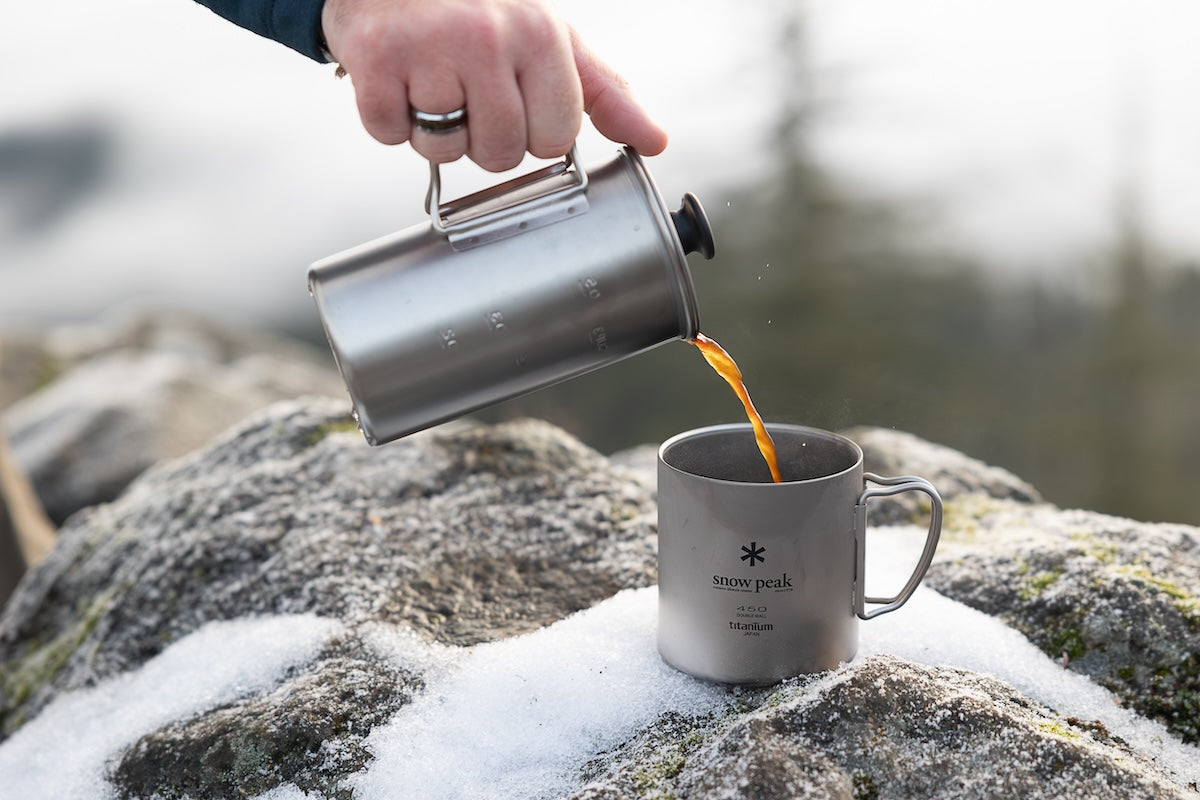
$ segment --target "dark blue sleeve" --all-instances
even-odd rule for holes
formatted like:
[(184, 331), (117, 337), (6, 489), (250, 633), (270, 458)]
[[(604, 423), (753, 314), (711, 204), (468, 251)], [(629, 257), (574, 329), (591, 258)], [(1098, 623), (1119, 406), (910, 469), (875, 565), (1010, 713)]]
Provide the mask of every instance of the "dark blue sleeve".
[(321, 14), (324, 0), (196, 0), (215, 13), (241, 27), (285, 45), (319, 62), (328, 61), (322, 51)]

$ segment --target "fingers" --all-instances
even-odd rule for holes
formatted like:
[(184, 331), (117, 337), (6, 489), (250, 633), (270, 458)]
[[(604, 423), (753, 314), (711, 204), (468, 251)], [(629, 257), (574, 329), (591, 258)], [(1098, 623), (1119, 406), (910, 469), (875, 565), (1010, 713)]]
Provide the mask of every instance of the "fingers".
[(450, 161), (464, 154), (489, 171), (505, 171), (518, 165), (526, 152), (545, 159), (565, 155), (577, 137), (582, 119), (582, 91), (575, 71), (568, 28), (531, 2), (519, 13), (510, 8), (508, 16), (490, 17), (477, 11), (469, 19), (454, 26), (454, 34), (463, 45), (442, 52), (440, 62), (431, 55), (429, 61), (414, 67), (409, 80), (408, 99), (413, 108), (439, 113), (466, 105), (468, 117), (467, 129), (454, 134), (430, 134), (415, 125), (409, 138), (415, 150), (436, 162)]
[[(579, 133), (585, 108), (601, 133), (651, 156), (666, 147), (666, 136), (639, 107), (623, 80), (593, 54), (543, 0), (326, 0), (322, 18), (329, 49), (353, 81), (359, 113), (365, 129), (382, 144), (410, 143), (423, 157), (441, 164), (467, 155), (486, 170), (501, 171), (516, 167), (526, 152), (543, 159), (566, 155)], [(428, 132), (412, 122), (410, 109), (441, 115), (466, 107), (468, 125), (452, 132)]]
[(545, 27), (537, 37), (542, 43), (539, 48), (526, 51), (518, 77), (527, 129), (526, 149), (534, 156), (542, 158), (555, 158), (567, 153), (579, 135), (583, 114), (583, 92), (574, 62), (570, 31), (565, 24), (547, 21), (552, 27)]
[(445, 114), (468, 107), (467, 94), (452, 66), (440, 68), (436, 65), (430, 65), (434, 67), (414, 72), (408, 87), (408, 101), (406, 105), (393, 110), (395, 115), (406, 117), (410, 128), (409, 140), (414, 149), (430, 161), (437, 163), (448, 163), (456, 160), (467, 152), (469, 142), (468, 133), (472, 112), (468, 111), (467, 125), (448, 131), (430, 131), (424, 129), (412, 119), (411, 110), (417, 110), (431, 114)]
[(636, 100), (626, 82), (610, 67), (595, 55), (581, 40), (573, 28), (570, 32), (576, 66), (582, 87), (585, 111), (598, 131), (610, 139), (629, 145), (642, 155), (651, 156), (659, 154), (666, 148), (668, 140), (666, 132), (654, 122)]
[(472, 18), (474, 26), (464, 29), (471, 36), (466, 57), (458, 65), (466, 88), (468, 115), (469, 156), (479, 165), (491, 171), (505, 171), (518, 165), (526, 152), (545, 159), (566, 155), (577, 136), (582, 118), (582, 94), (573, 62), (568, 28), (539, 3), (528, 1), (506, 4), (504, 16), (489, 18), (476, 12)]
[(511, 74), (492, 73), (468, 86), (468, 105), (470, 118), (468, 129), (469, 144), (467, 152), (471, 160), (485, 169), (496, 172), (508, 170), (518, 165), (526, 152), (527, 144), (527, 123), (522, 103), (521, 93), (515, 79)]
[(371, 135), (383, 144), (394, 145), (408, 141), (411, 131), (407, 80), (399, 73), (389, 57), (390, 43), (398, 35), (370, 17), (366, 10), (353, 17), (348, 17), (349, 11), (331, 15), (331, 9), (342, 7), (334, 0), (327, 0), (323, 13), (323, 24), (331, 51), (354, 85), (356, 103), (363, 126)]
[(469, 119), (468, 130), (469, 145), (467, 151), (473, 161), (490, 171), (503, 171), (516, 166), (525, 154), (528, 130), (519, 85), (516, 78), (517, 59), (512, 52), (512, 41), (520, 38), (509, 30), (510, 21), (476, 16), (474, 20), (476, 26), (464, 30), (469, 42), (457, 66), (464, 81)]

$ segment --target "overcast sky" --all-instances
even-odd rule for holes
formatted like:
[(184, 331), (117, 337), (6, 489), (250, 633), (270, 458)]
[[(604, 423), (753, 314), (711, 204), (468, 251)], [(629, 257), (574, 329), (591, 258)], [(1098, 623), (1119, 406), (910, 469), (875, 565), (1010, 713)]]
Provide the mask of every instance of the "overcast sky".
[[(1153, 235), (1173, 251), (1200, 252), (1200, 159), (1200, 49), (1193, 46), (1200, 11), (1185, 0), (1015, 0), (1003, 4), (981, 0), (716, 0), (700, 3), (678, 0), (564, 0), (559, 5), (588, 41), (623, 73), (672, 135), (671, 147), (649, 165), (666, 197), (696, 190), (708, 206), (724, 205), (736, 184), (752, 185), (768, 164), (761, 137), (779, 102), (777, 12), (795, 6), (807, 8), (816, 84), (835, 101), (817, 129), (817, 153), (832, 168), (873, 190), (934, 204), (948, 238), (1003, 268), (1033, 272), (1103, 244), (1113, 220), (1114, 197), (1122, 181), (1134, 179)], [(6, 24), (0, 66), (10, 78), (0, 85), (0, 137), (22, 131), (62, 131), (90, 118), (112, 126), (115, 137), (104, 191), (82, 198), (38, 237), (0, 236), (0, 319), (87, 315), (120, 302), (167, 302), (213, 307), (262, 320), (308, 312), (303, 273), (310, 262), (353, 244), (420, 222), (427, 168), (410, 149), (379, 147), (358, 126), (350, 84), (280, 46), (238, 30), (188, 0), (64, 0), (49, 4), (3, 0)], [(588, 129), (579, 143), (585, 164), (607, 160), (616, 148)], [(455, 165), (446, 180), (471, 190), (491, 179), (466, 165)], [(23, 195), (0, 180), (0, 214), (12, 215)]]

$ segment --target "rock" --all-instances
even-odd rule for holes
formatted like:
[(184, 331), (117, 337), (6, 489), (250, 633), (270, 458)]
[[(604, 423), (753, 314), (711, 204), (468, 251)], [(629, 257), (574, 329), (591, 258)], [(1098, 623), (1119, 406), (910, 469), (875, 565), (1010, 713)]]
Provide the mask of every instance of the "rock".
[(989, 502), (973, 496), (947, 502), (943, 543), (926, 583), (950, 597), (1009, 622), (1052, 657), (1099, 682), (1142, 713), (1161, 722), (1187, 742), (1200, 742), (1200, 532), (1190, 526), (1141, 523), (1083, 511), (1062, 511), (1050, 506)]
[[(925, 478), (933, 484), (944, 501), (952, 500), (964, 495), (978, 495), (990, 498), (1025, 503), (1041, 502), (1042, 497), (1036, 489), (1008, 471), (988, 464), (946, 447), (923, 440), (911, 434), (891, 429), (861, 426), (841, 432), (858, 443), (864, 454), (864, 469), (888, 477), (913, 475)], [(926, 518), (928, 504), (920, 494), (909, 493), (873, 501), (870, 508), (870, 520), (873, 525), (900, 524)]]
[(923, 667), (889, 656), (873, 656), (825, 676), (793, 682), (764, 700), (755, 711), (724, 720), (664, 720), (663, 731), (646, 734), (647, 742), (615, 760), (607, 773), (573, 796), (573, 800), (613, 800), (631, 797), (725, 798), (735, 800), (798, 797), (826, 800), (912, 798), (957, 800), (1003, 798), (1195, 798), (1195, 792), (1177, 785), (1157, 767), (1134, 753), (1100, 727), (1060, 717), (993, 679), (952, 669)]
[(656, 498), (657, 494), (657, 461), (658, 445), (642, 445), (614, 453), (608, 457), (611, 465), (628, 470), (630, 474)]
[[(217, 799), (240, 795), (368, 800), (377, 795), (358, 779), (396, 753), (386, 748), (420, 709), (438, 716), (459, 708), (445, 730), (472, 742), (513, 739), (504, 722), (532, 714), (538, 691), (514, 705), (488, 696), (463, 711), (446, 686), (491, 686), (478, 665), (446, 683), (446, 664), (520, 644), (587, 618), (602, 601), (649, 597), (657, 577), (651, 447), (607, 459), (551, 425), (529, 420), (489, 426), (460, 423), (422, 432), (380, 448), (368, 448), (339, 399), (307, 398), (271, 405), (186, 456), (158, 463), (133, 480), (116, 500), (72, 515), (47, 561), (25, 577), (0, 619), (0, 781), (10, 779), (14, 754), (55, 736), (38, 725), (93, 689), (150, 685), (157, 664), (223, 625), (311, 617), (333, 631), (271, 682), (227, 689), (219, 701), (137, 730), (112, 751), (94, 756), (106, 785), (96, 796)], [(992, 677), (885, 655), (865, 656), (836, 670), (760, 689), (712, 686), (673, 672), (659, 662), (648, 634), (638, 654), (655, 668), (624, 675), (635, 684), (668, 685), (666, 710), (634, 717), (617, 692), (604, 699), (613, 716), (638, 719), (613, 741), (584, 724), (571, 739), (587, 743), (554, 787), (505, 785), (496, 795), (608, 800), (619, 798), (992, 798), (1200, 798), (1197, 787), (1099, 723), (1044, 706)], [(1126, 674), (1145, 693), (1122, 695), (1187, 739), (1187, 653), (1197, 652), (1189, 615), (1197, 571), (1197, 531), (1183, 526), (1150, 526), (1053, 508), (1013, 477), (911, 437), (863, 432), (886, 472), (957, 475), (946, 487), (946, 533), (929, 582), (990, 614), (1008, 619), (1035, 641), (1061, 619), (1071, 619), (1085, 648), (1069, 652), (1068, 666), (1103, 683)], [(542, 665), (501, 663), (505, 686), (533, 686), (578, 660), (562, 647)], [(560, 720), (559, 703), (601, 704), (573, 682), (548, 695), (538, 720)], [(638, 605), (626, 602), (619, 617), (595, 617), (611, 643), (621, 641)], [(587, 675), (617, 670), (601, 657)], [(537, 752), (516, 767), (537, 774)]]
[(271, 692), (231, 703), (144, 736), (126, 751), (111, 773), (123, 799), (164, 795), (165, 786), (177, 797), (226, 797), (247, 796), (268, 791), (285, 781), (305, 791), (333, 798), (351, 798), (350, 790), (338, 787), (343, 779), (361, 770), (372, 759), (362, 742), (374, 727), (384, 722), (422, 686), (419, 677), (390, 667), (384, 660), (372, 656), (360, 640), (343, 640), (332, 645), (312, 664), (285, 679)]
[[(863, 447), (866, 469), (886, 475), (912, 474), (930, 479), (944, 500), (946, 513), (938, 556), (925, 583), (959, 601), (1009, 622), (1049, 655), (1104, 685), (1144, 714), (1162, 722), (1187, 742), (1200, 742), (1200, 533), (1191, 526), (1140, 523), (1081, 511), (1061, 510), (1044, 503), (1036, 489), (1009, 472), (900, 431), (861, 427), (843, 432)], [(876, 526), (921, 521), (925, 511), (917, 506), (919, 494), (871, 502), (870, 523)]]
[(462, 425), (417, 435), (377, 450), (367, 446), (339, 400), (314, 400), (274, 406), (195, 455), (151, 469), (115, 503), (83, 511), (62, 528), (59, 544), (39, 570), (29, 574), (0, 617), (0, 728), (8, 734), (63, 690), (83, 687), (138, 666), (208, 621), (267, 614), (315, 613), (355, 624), (377, 621), (403, 623), (444, 644), (467, 645), (532, 631), (627, 588), (655, 582), (654, 507), (644, 490), (625, 472), (611, 470), (602, 457), (554, 427), (529, 421), (484, 430)]
[(14, 385), (27, 387), (31, 393), (14, 402), (4, 415), (14, 457), (28, 475), (50, 518), (58, 525), (80, 508), (114, 499), (131, 480), (155, 462), (191, 451), (241, 419), (273, 402), (306, 394), (346, 395), (331, 361), (306, 347), (258, 334), (235, 334), (187, 317), (134, 318), (108, 327), (59, 329), (38, 345), (27, 336), (9, 336), (4, 353)]

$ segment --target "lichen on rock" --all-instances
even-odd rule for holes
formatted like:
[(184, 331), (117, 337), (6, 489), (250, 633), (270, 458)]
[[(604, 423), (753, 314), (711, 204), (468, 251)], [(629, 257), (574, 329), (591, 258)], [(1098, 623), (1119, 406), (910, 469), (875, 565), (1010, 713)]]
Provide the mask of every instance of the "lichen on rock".
[(420, 677), (391, 667), (386, 660), (374, 656), (363, 642), (349, 636), (333, 643), (311, 663), (292, 671), (276, 687), (150, 733), (125, 750), (111, 771), (111, 779), (121, 800), (152, 797), (168, 799), (253, 796), (285, 783), (332, 800), (350, 800), (352, 792), (341, 784), (346, 777), (364, 769), (374, 758), (363, 742), (374, 727), (385, 722), (423, 686)]
[[(803, 797), (848, 800), (1095, 797), (1197, 800), (1198, 792), (1166, 772), (1177, 759), (1157, 765), (1094, 721), (1046, 707), (992, 677), (885, 655), (867, 655), (830, 673), (800, 677), (766, 689), (717, 688), (668, 670), (653, 651), (651, 606), (656, 567), (653, 447), (612, 461), (546, 423), (454, 424), (371, 449), (360, 439), (342, 401), (310, 398), (273, 405), (182, 458), (158, 463), (111, 502), (74, 515), (46, 563), (28, 575), (0, 617), (0, 757), (41, 716), (52, 719), (87, 689), (147, 678), (152, 662), (227, 625), (297, 616), (329, 633), (248, 689), (226, 681), (218, 701), (189, 700), (188, 712), (153, 720), (102, 755), (106, 797), (219, 798), (265, 793), (356, 800), (393, 775), (372, 771), (411, 752), (445, 708), (459, 709), (431, 748), (491, 723), (474, 742), (503, 741), (471, 778), (488, 779), (496, 758), (513, 757), (512, 774), (549, 769), (512, 743), (505, 720), (576, 726), (553, 792), (533, 785), (522, 795), (509, 784), (502, 796), (569, 796), (574, 800)], [(1198, 534), (1187, 526), (1156, 526), (1052, 508), (1015, 477), (905, 434), (859, 430), (876, 469), (948, 480), (946, 534), (927, 582), (952, 598), (1006, 621), (1067, 667), (1085, 674), (1186, 741), (1196, 741)], [(590, 698), (576, 685), (603, 686), (620, 664), (628, 687), (670, 687), (663, 704), (628, 710), (625, 692)], [(594, 665), (548, 636), (582, 618), (606, 634)], [(465, 665), (483, 660), (502, 672), (508, 691), (483, 722), (473, 716), (493, 685)], [(902, 537), (922, 513), (921, 507), (880, 503), (871, 520)], [(511, 653), (542, 653), (538, 667), (482, 657), (511, 647)], [(605, 737), (593, 736), (592, 717), (561, 710), (576, 701), (582, 710), (604, 707)], [(615, 597), (633, 617), (590, 616), (604, 600)], [(447, 694), (446, 673), (473, 690), (465, 701)], [(578, 666), (582, 671), (544, 696), (542, 688)], [(639, 649), (609, 653), (632, 638)]]
[(185, 458), (161, 464), (141, 477), (116, 502), (78, 514), (62, 531), (60, 544), (0, 617), (0, 679), (26, 688), (0, 697), (0, 713), (8, 733), (64, 690), (79, 688), (138, 666), (206, 622), (260, 614), (319, 614), (354, 624), (369, 621), (397, 622), (444, 644), (467, 645), (535, 630), (629, 587), (654, 584), (654, 503), (626, 471), (610, 468), (601, 456), (553, 426), (527, 420), (485, 429), (454, 425), (373, 450), (355, 432), (337, 432), (346, 417), (344, 402), (316, 398), (275, 405)]
[[(1086, 796), (1097, 800), (1137, 798), (1195, 798), (1195, 793), (1173, 783), (1168, 776), (1098, 726), (1060, 717), (996, 680), (958, 670), (920, 666), (889, 656), (872, 656), (819, 677), (795, 681), (775, 692), (770, 701), (720, 727), (709, 720), (674, 727), (675, 740), (638, 750), (573, 796), (571, 800), (610, 800), (627, 797), (680, 798), (719, 797), (731, 800), (794, 797), (828, 800), (923, 798), (927, 800), (989, 800), (996, 797), (1048, 798)], [(698, 748), (680, 744), (699, 730), (704, 734)], [(648, 792), (638, 778), (657, 769), (656, 777)], [(664, 752), (679, 754), (662, 769)]]
[(1050, 506), (1005, 504), (974, 518), (979, 532), (968, 541), (949, 538), (927, 576), (927, 583), (948, 596), (1009, 622), (1050, 656), (1096, 680), (1145, 715), (1162, 722), (1185, 742), (1200, 742), (1200, 630), (1194, 610), (1200, 591), (1200, 540), (1195, 529), (1180, 525), (1140, 523), (1083, 511), (1061, 511)]

